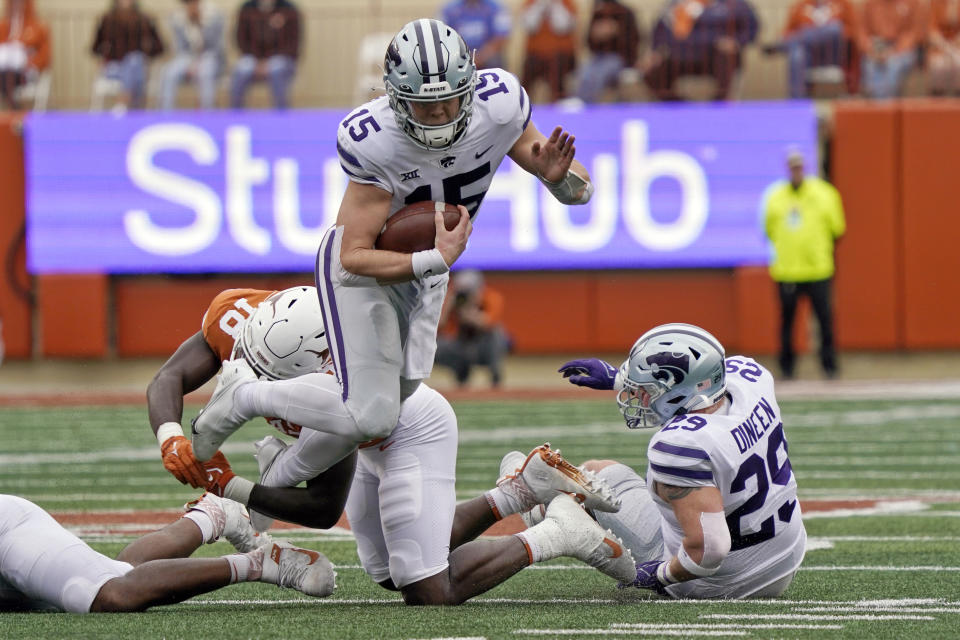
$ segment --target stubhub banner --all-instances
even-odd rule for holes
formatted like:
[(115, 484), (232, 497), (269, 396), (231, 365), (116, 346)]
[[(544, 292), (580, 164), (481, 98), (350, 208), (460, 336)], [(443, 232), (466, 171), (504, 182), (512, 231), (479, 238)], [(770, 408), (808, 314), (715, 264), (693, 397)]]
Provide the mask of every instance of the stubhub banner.
[[(34, 114), (26, 119), (28, 266), (31, 273), (147, 273), (311, 271), (322, 233), (334, 222), (346, 181), (336, 154), (336, 129), (344, 113), (340, 111), (282, 112), (139, 113), (118, 117), (107, 114)], [(533, 120), (546, 135), (559, 123), (576, 135), (577, 158), (590, 170), (596, 190), (589, 205), (568, 207), (557, 203), (538, 181), (508, 160), (504, 160), (478, 213), (469, 246), (457, 266), (487, 269), (564, 269), (722, 267), (766, 263), (768, 252), (757, 217), (763, 192), (771, 183), (786, 176), (785, 152), (796, 145), (815, 168), (816, 121), (811, 102), (715, 105), (635, 105), (597, 106), (573, 113), (548, 106), (534, 108)]]

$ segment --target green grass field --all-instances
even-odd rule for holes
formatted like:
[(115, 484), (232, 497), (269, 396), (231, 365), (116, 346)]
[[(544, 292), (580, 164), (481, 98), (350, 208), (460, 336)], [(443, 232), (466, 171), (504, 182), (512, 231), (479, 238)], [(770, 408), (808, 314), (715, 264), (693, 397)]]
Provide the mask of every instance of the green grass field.
[[(298, 593), (260, 584), (237, 585), (179, 605), (128, 615), (4, 614), (0, 618), (1, 638), (189, 638), (199, 640), (251, 638), (420, 639), (434, 638), (621, 637), (876, 638), (960, 638), (960, 399), (914, 402), (858, 401), (782, 401), (792, 464), (797, 475), (811, 547), (793, 584), (781, 601), (693, 602), (656, 600), (644, 591), (617, 591), (608, 577), (568, 559), (523, 571), (508, 582), (461, 607), (404, 608), (397, 595), (374, 586), (359, 567), (352, 539), (342, 531), (327, 534), (299, 529), (280, 533), (300, 544), (324, 551), (338, 567), (338, 591), (328, 600), (307, 600)], [(197, 496), (164, 472), (142, 407), (0, 408), (0, 492), (27, 497), (53, 513), (172, 509)], [(627, 432), (611, 400), (538, 402), (533, 396), (526, 402), (455, 403), (461, 429), (457, 491), (459, 499), (471, 498), (493, 484), (501, 455), (511, 449), (527, 450), (548, 439), (573, 461), (611, 456), (642, 469), (649, 432)], [(246, 426), (223, 448), (239, 474), (255, 475), (251, 443), (271, 429), (260, 422)], [(133, 536), (135, 530), (122, 526), (73, 528), (96, 548), (112, 556)], [(225, 542), (203, 547), (197, 554), (218, 555), (231, 551)]]

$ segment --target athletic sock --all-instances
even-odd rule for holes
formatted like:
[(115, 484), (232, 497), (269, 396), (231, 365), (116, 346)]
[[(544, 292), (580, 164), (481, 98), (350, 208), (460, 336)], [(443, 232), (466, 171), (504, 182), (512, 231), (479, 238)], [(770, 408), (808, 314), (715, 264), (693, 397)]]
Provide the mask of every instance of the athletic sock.
[(564, 555), (562, 551), (562, 532), (557, 523), (551, 520), (545, 520), (539, 524), (515, 535), (520, 538), (527, 550), (531, 563), (534, 563), (551, 559)]
[(241, 582), (258, 581), (262, 574), (264, 548), (260, 548), (244, 554), (232, 554), (224, 557), (231, 567), (231, 584)]
[(197, 525), (203, 537), (203, 542), (209, 544), (217, 540), (215, 524), (212, 519), (206, 512), (196, 509), (192, 509), (183, 515), (183, 518), (189, 519)]

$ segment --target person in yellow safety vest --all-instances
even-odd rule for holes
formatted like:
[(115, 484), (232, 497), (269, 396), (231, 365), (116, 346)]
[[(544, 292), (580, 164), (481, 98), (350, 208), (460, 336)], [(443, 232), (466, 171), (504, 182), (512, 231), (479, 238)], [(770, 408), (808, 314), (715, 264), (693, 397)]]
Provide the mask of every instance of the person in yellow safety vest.
[(791, 338), (797, 302), (802, 294), (809, 298), (820, 327), (821, 341), (819, 355), (824, 374), (831, 379), (838, 375), (834, 344), (831, 299), (832, 280), (835, 270), (834, 257), (835, 243), (846, 231), (841, 197), (836, 188), (824, 180), (804, 173), (804, 157), (798, 150), (791, 150), (787, 157), (789, 180), (773, 185), (768, 192), (764, 207), (764, 231), (772, 244), (774, 253), (770, 268), (771, 277), (777, 284), (781, 310), (781, 322), (779, 363), (784, 377), (789, 378), (794, 375), (795, 359)]

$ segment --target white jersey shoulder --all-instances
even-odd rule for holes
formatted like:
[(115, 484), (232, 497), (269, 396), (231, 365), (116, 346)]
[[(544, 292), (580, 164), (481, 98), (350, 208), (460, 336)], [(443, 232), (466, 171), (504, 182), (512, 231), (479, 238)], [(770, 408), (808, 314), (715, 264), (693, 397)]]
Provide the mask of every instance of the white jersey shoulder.
[(724, 411), (711, 414), (692, 413), (674, 418), (651, 438), (648, 448), (649, 477), (662, 483), (680, 486), (715, 486), (722, 489), (731, 468), (735, 469), (757, 441), (779, 427), (782, 435), (780, 413), (773, 391), (773, 377), (767, 370), (751, 359), (738, 356), (726, 358), (726, 371), (728, 406)]
[(400, 128), (386, 97), (378, 98), (359, 107), (346, 116), (338, 127), (337, 146), (341, 166), (351, 181), (375, 186), (392, 193), (391, 213), (413, 202), (432, 200), (464, 205), (474, 215), (503, 159), (523, 132), (530, 120), (531, 108), (528, 96), (515, 76), (502, 69), (486, 69), (479, 72), (471, 120), (462, 136), (451, 148), (444, 150), (426, 150), (416, 145)]

